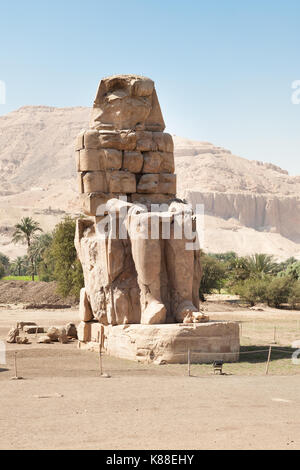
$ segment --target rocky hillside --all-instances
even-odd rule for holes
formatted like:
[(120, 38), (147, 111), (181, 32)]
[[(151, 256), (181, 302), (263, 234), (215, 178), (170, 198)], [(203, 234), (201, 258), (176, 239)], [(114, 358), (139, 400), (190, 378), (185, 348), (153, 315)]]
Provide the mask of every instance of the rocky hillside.
[[(219, 252), (233, 249), (243, 254), (258, 251), (273, 253), (280, 259), (291, 255), (300, 256), (300, 177), (292, 177), (285, 171), (271, 164), (248, 160), (232, 155), (230, 151), (206, 142), (196, 142), (174, 136), (175, 146), (176, 168), (178, 176), (178, 194), (195, 204), (205, 204), (205, 235), (204, 248), (209, 251)], [(0, 192), (0, 251), (15, 256), (24, 252), (24, 247), (11, 245), (10, 240), (13, 226), (23, 215), (30, 215), (39, 221), (45, 230), (50, 230), (59, 219), (67, 213), (73, 214), (78, 213), (79, 209), (76, 191), (73, 143), (75, 137), (81, 129), (87, 126), (89, 119), (89, 109), (80, 107), (63, 109), (40, 106), (38, 107), (24, 107), (5, 116), (0, 116), (0, 167), (1, 171)]]

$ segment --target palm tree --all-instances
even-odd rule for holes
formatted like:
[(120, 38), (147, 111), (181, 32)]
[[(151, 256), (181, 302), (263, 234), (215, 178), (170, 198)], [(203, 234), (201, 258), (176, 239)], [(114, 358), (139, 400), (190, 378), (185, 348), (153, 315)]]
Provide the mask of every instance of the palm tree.
[(21, 276), (21, 273), (24, 266), (24, 258), (20, 257), (18, 257), (13, 261), (12, 268), (15, 271), (13, 272), (17, 272), (19, 277)]
[(264, 254), (254, 254), (254, 255), (247, 257), (247, 263), (249, 271), (253, 276), (263, 277), (266, 275), (271, 275), (275, 273), (277, 268), (277, 264), (274, 260), (273, 256), (268, 255)]
[(35, 267), (35, 272), (37, 268), (37, 266), (41, 261), (45, 252), (50, 245), (52, 241), (53, 237), (51, 233), (42, 233), (42, 234), (36, 237), (35, 238), (32, 243), (28, 251), (29, 255), (33, 258)]
[(31, 262), (32, 270), (32, 279), (34, 282), (34, 259), (33, 255), (29, 253), (32, 242), (35, 237), (36, 239), (36, 235), (37, 231), (42, 232), (42, 230), (38, 222), (29, 217), (26, 217), (21, 220), (21, 222), (15, 226), (15, 230), (12, 241), (15, 243), (23, 242), (27, 243), (28, 253)]

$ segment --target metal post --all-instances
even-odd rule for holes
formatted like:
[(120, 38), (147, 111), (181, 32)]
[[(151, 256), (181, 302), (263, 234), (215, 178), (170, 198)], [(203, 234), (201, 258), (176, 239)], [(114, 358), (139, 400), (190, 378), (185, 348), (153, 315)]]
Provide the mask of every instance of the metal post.
[(269, 349), (268, 358), (267, 362), (265, 375), (268, 375), (269, 370), (269, 366), (271, 357), (272, 346), (270, 346)]
[(190, 359), (190, 349), (188, 349), (188, 375), (190, 378), (191, 374), (191, 370)]
[(102, 345), (100, 341), (99, 350), (99, 358), (100, 372), (101, 377), (103, 374), (102, 359)]
[(15, 352), (14, 355), (14, 360), (15, 372), (15, 376), (16, 380), (18, 378), (17, 369), (17, 352)]

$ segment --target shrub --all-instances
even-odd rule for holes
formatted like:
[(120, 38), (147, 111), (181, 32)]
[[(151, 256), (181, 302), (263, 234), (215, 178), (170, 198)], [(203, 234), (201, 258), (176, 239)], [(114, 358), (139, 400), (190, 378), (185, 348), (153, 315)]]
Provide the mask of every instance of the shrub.
[(299, 304), (300, 306), (300, 280), (296, 281), (292, 287), (291, 287), (289, 295), (288, 300), (289, 305), (293, 308), (296, 308)]
[(217, 260), (213, 257), (208, 255), (202, 255), (201, 259), (202, 271), (202, 276), (200, 288), (200, 295), (203, 301), (204, 299), (204, 294), (209, 294), (215, 289), (220, 290), (224, 284), (226, 273), (226, 266), (221, 262)]
[(293, 279), (298, 280), (300, 279), (300, 261), (297, 262), (292, 264), (288, 266), (287, 270), (286, 271), (286, 275), (293, 277)]
[(0, 279), (2, 279), (5, 275), (5, 269), (2, 263), (0, 263)]
[(273, 278), (267, 289), (266, 296), (269, 305), (278, 308), (284, 303), (288, 303), (291, 292), (295, 282), (291, 277), (287, 276), (283, 277), (277, 277)]
[(251, 278), (241, 281), (234, 286), (232, 290), (237, 294), (244, 300), (248, 302), (253, 306), (258, 303), (267, 301), (266, 293), (271, 280), (267, 277), (264, 278)]

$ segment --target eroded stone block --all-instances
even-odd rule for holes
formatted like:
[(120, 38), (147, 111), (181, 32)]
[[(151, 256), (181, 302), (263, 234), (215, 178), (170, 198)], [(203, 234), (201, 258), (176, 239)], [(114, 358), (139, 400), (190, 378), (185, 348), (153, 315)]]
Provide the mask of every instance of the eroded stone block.
[(96, 172), (92, 172), (82, 173), (83, 192), (85, 193), (100, 192), (107, 192), (108, 190), (106, 172), (102, 171), (94, 171)]
[(137, 193), (151, 193), (172, 194), (176, 194), (176, 175), (164, 173), (158, 174), (145, 174), (141, 177), (137, 187)]
[(153, 132), (152, 135), (153, 140), (157, 146), (157, 150), (162, 152), (173, 153), (174, 151), (174, 144), (172, 136), (170, 134), (161, 132)]
[(133, 173), (140, 173), (142, 170), (144, 161), (142, 153), (138, 151), (126, 152), (127, 151), (124, 152), (123, 169)]
[(139, 131), (137, 132), (136, 133), (136, 149), (143, 152), (146, 151), (153, 151), (157, 150), (157, 146), (153, 139), (152, 132), (146, 131)]
[(99, 149), (100, 143), (99, 136), (99, 132), (95, 130), (89, 130), (84, 133), (84, 148), (89, 149)]
[(113, 171), (108, 174), (108, 191), (112, 193), (120, 193), (118, 192), (127, 193), (136, 193), (136, 180), (135, 175), (129, 172), (123, 171)]
[(135, 150), (136, 146), (136, 134), (132, 132), (126, 132), (104, 131), (100, 131), (99, 134), (100, 148), (111, 148), (119, 150), (126, 150), (130, 151)]
[(159, 152), (145, 152), (144, 155), (144, 164), (142, 172), (145, 173), (174, 173), (175, 167), (174, 161), (174, 157), (173, 153)]

